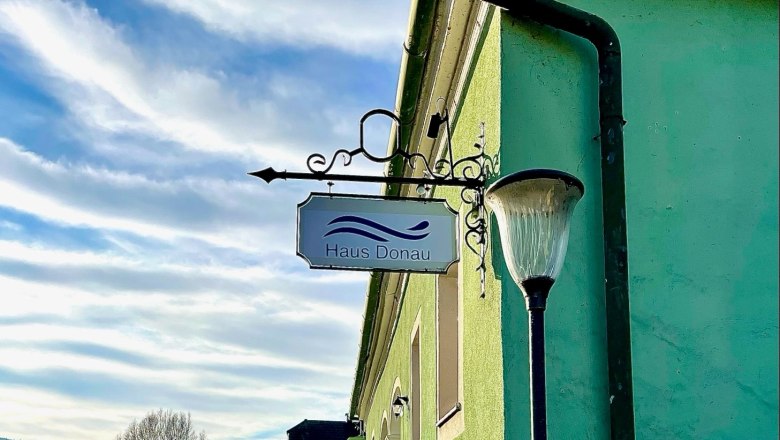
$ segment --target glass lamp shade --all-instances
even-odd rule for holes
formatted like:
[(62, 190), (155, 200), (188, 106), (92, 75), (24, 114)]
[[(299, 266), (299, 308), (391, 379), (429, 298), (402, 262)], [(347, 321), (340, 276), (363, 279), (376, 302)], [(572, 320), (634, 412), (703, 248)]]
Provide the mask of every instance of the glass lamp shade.
[(577, 203), (584, 195), (584, 187), (581, 181), (569, 174), (556, 170), (534, 169), (522, 171), (503, 177), (490, 186), (485, 195), (486, 203), (496, 216), (505, 260), (514, 281), (522, 287), (524, 282), (533, 278), (547, 279), (551, 284), (559, 275), (565, 256), (568, 242), (570, 218)]

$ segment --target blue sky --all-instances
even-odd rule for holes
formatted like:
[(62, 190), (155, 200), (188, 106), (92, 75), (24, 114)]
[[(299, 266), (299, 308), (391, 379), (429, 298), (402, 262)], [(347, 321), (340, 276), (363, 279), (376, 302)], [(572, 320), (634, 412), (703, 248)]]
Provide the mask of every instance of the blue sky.
[[(0, 437), (44, 440), (113, 438), (133, 420), (159, 407), (192, 412), (193, 421), (213, 439), (283, 439), (285, 430), (305, 418), (341, 419), (347, 410), (354, 371), (367, 277), (363, 273), (312, 271), (294, 253), (296, 204), (325, 185), (294, 182), (266, 184), (244, 173), (267, 167), (304, 170), (306, 154), (356, 146), (359, 116), (373, 107), (392, 108), (407, 19), (408, 3), (352, 0), (273, 2), (262, 0), (154, 0), (120, 1), (0, 0), (0, 360)], [(381, 123), (368, 126), (370, 148), (376, 153), (384, 151), (388, 128)], [(378, 187), (338, 185), (335, 190), (377, 192)], [(355, 163), (360, 171), (379, 172), (375, 166)]]

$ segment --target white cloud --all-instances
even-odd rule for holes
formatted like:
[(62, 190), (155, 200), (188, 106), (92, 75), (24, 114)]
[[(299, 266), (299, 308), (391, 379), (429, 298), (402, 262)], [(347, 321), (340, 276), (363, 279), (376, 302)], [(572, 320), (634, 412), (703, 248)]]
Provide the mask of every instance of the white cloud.
[(272, 196), (268, 188), (247, 178), (245, 183), (212, 179), (187, 178), (173, 181), (152, 180), (141, 175), (94, 168), (87, 165), (52, 162), (25, 150), (8, 140), (0, 137), (0, 205), (28, 213), (56, 223), (72, 225), (85, 225), (99, 229), (119, 230), (165, 240), (186, 237), (193, 238), (217, 245), (261, 252), (256, 246), (246, 242), (246, 237), (250, 236), (272, 248), (292, 248), (293, 232), (285, 222), (285, 211), (289, 206), (260, 202)]
[[(153, 408), (137, 403), (129, 404), (121, 402), (121, 395), (117, 393), (115, 401), (108, 404), (101, 400), (78, 398), (22, 385), (10, 385), (0, 384), (0, 394), (5, 397), (0, 402), (0, 412), (3, 416), (3, 435), (12, 438), (34, 438), (38, 440), (87, 439), (111, 439), (124, 430), (133, 419), (138, 420)], [(272, 401), (260, 408), (251, 404), (245, 408), (234, 407), (224, 411), (190, 411), (195, 429), (205, 429), (210, 438), (224, 439), (248, 438), (256, 431), (266, 431), (283, 426), (289, 427), (298, 422), (295, 413), (303, 408), (313, 410), (308, 412), (315, 418), (324, 415), (319, 407), (342, 403), (327, 399), (317, 398), (310, 404), (300, 401), (288, 406)], [(173, 409), (187, 411), (186, 402), (181, 402)], [(37, 434), (33, 437), (28, 436), (32, 432)]]
[(407, 10), (405, 2), (367, 0), (297, 0), (293, 3), (282, 1), (254, 0), (145, 0), (196, 18), (213, 30), (243, 40), (249, 40), (265, 44), (283, 44), (307, 47), (317, 47), (328, 46), (356, 54), (380, 57), (397, 57), (401, 50), (406, 30), (404, 26)]
[[(353, 286), (358, 288), (365, 284), (365, 276), (361, 274), (332, 274), (326, 272), (319, 276), (270, 270), (260, 265), (234, 267), (216, 264), (203, 265), (163, 262), (146, 253), (132, 258), (111, 252), (70, 251), (25, 244), (13, 241), (0, 240), (0, 263), (38, 267), (49, 276), (56, 272), (65, 272), (74, 275), (86, 274), (85, 278), (92, 282), (87, 286), (60, 280), (55, 284), (47, 284), (44, 275), (30, 279), (24, 276), (24, 271), (17, 269), (10, 273), (15, 279), (3, 277), (4, 269), (0, 266), (0, 292), (14, 293), (14, 299), (6, 304), (1, 315), (10, 316), (39, 313), (57, 314), (61, 313), (72, 314), (74, 306), (113, 307), (124, 310), (137, 309), (142, 313), (191, 315), (246, 314), (261, 310), (266, 319), (294, 322), (326, 322), (356, 328), (360, 322), (359, 311), (350, 307), (289, 291), (290, 285), (279, 280), (310, 286)], [(103, 273), (109, 278), (118, 271), (126, 273), (125, 279), (142, 280), (134, 289), (132, 283), (124, 290), (113, 285), (109, 294), (101, 284), (91, 288)], [(182, 283), (190, 293), (182, 299), (179, 294)], [(198, 289), (186, 283), (190, 278), (205, 288)], [(153, 278), (172, 279), (176, 283), (154, 282)], [(143, 295), (143, 301), (139, 301), (139, 294)]]
[(0, 385), (0, 393), (7, 398), (0, 399), (0, 414), (4, 415), (3, 435), (12, 438), (27, 438), (28, 433), (33, 432), (40, 433), (35, 437), (42, 440), (51, 439), (83, 439), (112, 438), (128, 425), (134, 417), (138, 418), (150, 409), (144, 407), (129, 405), (116, 405), (108, 406), (101, 402), (92, 402), (35, 389), (31, 387)]
[[(281, 263), (278, 257), (227, 258), (215, 252), (216, 246), (228, 246), (231, 254), (260, 254), (245, 237), (263, 238), (292, 255), (293, 236), (279, 237), (284, 208), (293, 213), (293, 204), (268, 203), (280, 193), (267, 194), (264, 185), (217, 180), (154, 180), (141, 175), (80, 164), (50, 161), (0, 138), (0, 204), (38, 216), (46, 222), (85, 225), (123, 244), (109, 251), (67, 250), (48, 244), (0, 240), (0, 356), (9, 360), (0, 369), (0, 382), (22, 383), (44, 392), (52, 388), (52, 376), (62, 384), (98, 381), (82, 385), (105, 397), (106, 390), (127, 382), (157, 390), (143, 398), (147, 408), (132, 415), (139, 418), (147, 409), (177, 403), (184, 409), (202, 411), (213, 439), (296, 423), (298, 415), (315, 416), (308, 404), (325, 400), (322, 408), (345, 408), (361, 315), (360, 302), (365, 284), (364, 274), (318, 272), (309, 274), (274, 268)], [(90, 417), (83, 412), (77, 428), (63, 430), (76, 438), (89, 438), (107, 428), (107, 421), (96, 421), (91, 434), (84, 436)], [(232, 402), (244, 403), (246, 413), (230, 423), (213, 415)], [(12, 426), (26, 437), (54, 438), (56, 434), (16, 420)], [(83, 354), (73, 350), (84, 345), (122, 350), (129, 361), (110, 353)], [(249, 422), (260, 406), (274, 415), (261, 422)], [(212, 257), (195, 260), (182, 257), (188, 253), (212, 253)], [(208, 397), (200, 403), (188, 403), (193, 392)], [(172, 241), (174, 250), (159, 252), (161, 242)], [(61, 369), (76, 365), (78, 370), (62, 377)], [(144, 359), (154, 365), (133, 365), (134, 359)], [(301, 394), (301, 386), (308, 387), (315, 395)], [(270, 394), (278, 396), (275, 406), (268, 403)], [(344, 295), (358, 295), (351, 301)], [(116, 396), (125, 403), (128, 396)]]
[[(125, 294), (88, 291), (0, 275), (0, 290), (4, 299), (0, 308), (0, 357), (6, 360), (0, 368), (0, 390), (15, 384), (28, 388), (16, 391), (41, 396), (50, 392), (58, 396), (55, 400), (71, 402), (60, 410), (73, 412), (69, 423), (77, 425), (58, 432), (33, 426), (32, 420), (45, 420), (48, 428), (64, 422), (60, 417), (46, 418), (45, 404), (32, 411), (19, 395), (6, 393), (0, 416), (6, 435), (15, 433), (26, 438), (35, 432), (35, 438), (94, 438), (106, 430), (118, 431), (148, 410), (162, 405), (194, 412), (213, 438), (229, 438), (296, 423), (301, 414), (311, 418), (328, 409), (345, 407), (352, 371), (353, 354), (330, 357), (334, 337), (351, 350), (354, 346), (360, 311), (301, 297), (292, 302), (288, 296), (273, 292), (237, 297), (224, 292), (181, 296), (163, 293)], [(19, 250), (18, 258), (50, 263), (70, 254), (60, 252), (50, 256), (6, 242), (3, 251)], [(74, 263), (101, 264), (99, 255), (71, 253)], [(87, 410), (98, 400), (112, 411), (101, 411), (98, 418)], [(350, 338), (339, 338), (338, 326), (349, 326)], [(263, 333), (281, 344), (257, 343)], [(260, 331), (245, 338), (239, 330)], [(290, 350), (290, 343), (307, 348), (301, 351)], [(257, 413), (269, 414), (261, 420), (256, 419)], [(118, 265), (122, 259), (105, 258)], [(314, 321), (323, 323), (309, 331)], [(124, 414), (124, 420), (110, 415)]]
[(294, 256), (294, 223), (289, 221), (297, 202), (306, 198), (300, 187), (279, 185), (271, 187), (248, 176), (242, 181), (194, 176), (170, 180), (151, 179), (143, 175), (73, 163), (49, 161), (0, 136), (0, 205), (33, 215), (52, 223), (73, 226), (86, 226), (106, 232), (121, 231), (169, 242), (196, 240), (257, 255), (270, 254)]
[(39, 61), (43, 70), (56, 79), (49, 87), (79, 118), (90, 126), (111, 132), (131, 132), (153, 135), (162, 140), (173, 141), (192, 149), (214, 154), (230, 154), (250, 160), (272, 161), (280, 165), (300, 163), (300, 154), (278, 136), (279, 128), (289, 124), (280, 117), (277, 105), (257, 91), (250, 93), (251, 99), (246, 98), (237, 90), (224, 86), (218, 77), (213, 77), (201, 72), (148, 63), (123, 41), (121, 33), (103, 21), (95, 10), (82, 5), (40, 0), (0, 1), (0, 31), (11, 35)]
[[(181, 366), (233, 366), (292, 368), (346, 377), (352, 373), (336, 366), (326, 366), (278, 357), (253, 351), (231, 349), (223, 345), (218, 350), (213, 347), (198, 346), (183, 349), (172, 343), (162, 345), (124, 335), (120, 332), (95, 329), (82, 329), (48, 325), (17, 325), (9, 328), (23, 337), (2, 338), (6, 342), (22, 342), (26, 344), (43, 341), (51, 345), (59, 341), (82, 342), (87, 341), (107, 347), (119, 347), (134, 354), (154, 359), (162, 366), (169, 362), (168, 368), (162, 367), (152, 368), (135, 366), (128, 363), (101, 357), (60, 352), (36, 350), (33, 344), (25, 348), (0, 348), (0, 355), (4, 359), (14, 359), (14, 362), (4, 364), (4, 368), (15, 370), (38, 370), (56, 368), (72, 369), (87, 373), (100, 373), (127, 379), (160, 383), (174, 383), (185, 389), (200, 390), (204, 388), (199, 382), (208, 380), (210, 374), (186, 368), (171, 369), (171, 364)], [(263, 382), (262, 378), (244, 378), (244, 384)]]
[[(47, 135), (0, 132), (0, 356), (5, 360), (0, 367), (0, 436), (42, 439), (111, 438), (134, 419), (159, 406), (194, 412), (192, 418), (214, 438), (273, 437), (305, 418), (340, 418), (348, 403), (367, 275), (344, 272), (311, 272), (294, 253), (295, 204), (304, 199), (309, 187), (302, 183), (268, 186), (234, 171), (249, 166), (302, 169), (305, 158), (300, 151), (355, 147), (361, 95), (345, 97), (347, 112), (325, 103), (343, 90), (330, 90), (318, 69), (307, 66), (290, 74), (267, 58), (255, 73), (232, 73), (227, 67), (192, 63), (183, 67), (143, 46), (120, 17), (110, 22), (79, 0), (0, 0), (0, 49), (20, 61), (8, 70), (47, 101), (53, 96), (65, 111), (42, 116)], [(325, 47), (372, 57), (371, 68), (400, 55), (406, 4), (393, 2), (304, 2), (146, 1), (195, 18), (213, 31), (247, 43), (234, 45), (238, 57), (248, 47), (292, 45), (303, 54)], [(387, 129), (372, 122), (366, 132), (384, 152)], [(377, 168), (357, 161), (347, 172), (378, 172)], [(338, 184), (335, 191), (355, 193), (367, 188)], [(163, 45), (170, 44), (163, 29), (156, 37)], [(0, 117), (14, 118), (13, 110), (3, 109)], [(153, 6), (144, 13), (164, 12)]]
[(5, 220), (0, 220), (0, 229), (4, 229), (16, 232), (20, 231), (24, 228), (23, 227), (17, 223), (12, 222)]

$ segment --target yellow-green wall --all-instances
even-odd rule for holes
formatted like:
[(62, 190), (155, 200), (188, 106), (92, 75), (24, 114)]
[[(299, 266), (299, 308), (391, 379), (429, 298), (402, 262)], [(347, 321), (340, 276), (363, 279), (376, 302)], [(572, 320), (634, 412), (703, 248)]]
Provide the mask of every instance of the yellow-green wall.
[[(488, 274), (487, 298), (480, 298), (479, 278), (475, 269), (478, 263), (472, 252), (462, 245), (460, 270), (465, 277), (463, 289), (464, 362), (464, 399), (465, 430), (459, 438), (465, 440), (503, 439), (503, 395), (501, 351), (500, 300), (498, 282), (492, 274)], [(391, 347), (387, 364), (376, 389), (375, 399), (367, 417), (367, 439), (374, 430), (378, 439), (384, 411), (390, 414), (390, 402), (396, 377), (400, 378), (402, 394), (409, 394), (410, 366), (409, 358), (411, 335), (416, 316), (420, 314), (420, 329), (422, 401), (422, 439), (433, 439), (436, 435), (436, 402), (435, 275), (411, 275), (402, 304), (402, 312)], [(485, 122), (487, 153), (496, 154), (499, 146), (499, 107), (500, 31), (499, 14), (495, 14), (487, 27), (467, 89), (464, 102), (453, 136), (454, 152), (457, 158), (474, 153), (473, 145), (480, 133), (480, 123)], [(461, 206), (460, 191), (442, 188), (436, 190), (434, 197), (446, 199), (456, 211)], [(410, 438), (410, 420), (407, 413), (401, 420), (402, 439)]]

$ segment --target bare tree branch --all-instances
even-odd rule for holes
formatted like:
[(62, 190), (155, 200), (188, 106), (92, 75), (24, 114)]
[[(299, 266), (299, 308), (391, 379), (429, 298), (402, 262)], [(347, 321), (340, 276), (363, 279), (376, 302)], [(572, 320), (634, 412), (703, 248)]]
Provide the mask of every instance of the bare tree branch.
[(161, 409), (149, 412), (139, 423), (134, 419), (123, 433), (116, 436), (116, 440), (208, 440), (205, 431), (195, 432), (189, 413), (180, 412), (176, 413), (169, 409), (167, 410)]

